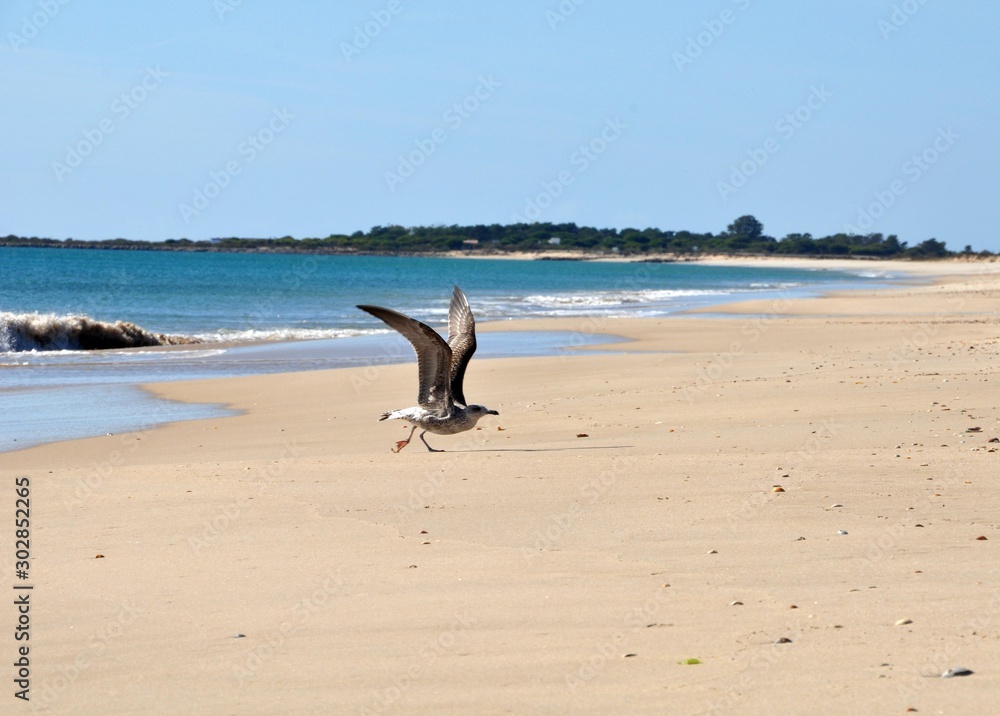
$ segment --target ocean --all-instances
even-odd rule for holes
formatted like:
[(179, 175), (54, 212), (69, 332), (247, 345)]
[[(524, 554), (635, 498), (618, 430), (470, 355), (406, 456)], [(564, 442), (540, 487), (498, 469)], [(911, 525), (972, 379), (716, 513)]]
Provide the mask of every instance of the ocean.
[[(56, 440), (148, 428), (165, 422), (225, 415), (220, 406), (180, 404), (154, 398), (139, 388), (140, 383), (352, 366), (414, 360), (406, 342), (379, 322), (354, 307), (359, 303), (384, 305), (439, 327), (445, 323), (452, 285), (460, 285), (467, 293), (479, 323), (534, 317), (579, 317), (660, 316), (748, 298), (790, 298), (885, 283), (896, 277), (858, 267), (858, 271), (810, 270), (701, 265), (693, 263), (645, 263), (286, 254), (95, 250), (0, 247), (0, 452)], [(477, 356), (545, 355), (607, 338), (574, 331), (544, 332), (481, 333)], [(127, 322), (155, 334), (166, 334), (197, 342), (187, 346), (117, 350), (82, 350), (73, 331), (83, 320), (117, 332), (116, 322)]]

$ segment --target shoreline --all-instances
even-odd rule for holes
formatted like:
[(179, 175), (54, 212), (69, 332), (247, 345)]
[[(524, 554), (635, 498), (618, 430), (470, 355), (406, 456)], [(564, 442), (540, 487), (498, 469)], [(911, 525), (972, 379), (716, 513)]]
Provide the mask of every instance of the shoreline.
[[(925, 261), (903, 260), (764, 257), (735, 257), (706, 255), (683, 263), (707, 266), (747, 267), (798, 270), (827, 270), (851, 272), (863, 267), (867, 273), (875, 272), (887, 274), (886, 278), (899, 282), (908, 277), (930, 277), (986, 274), (1000, 272), (1000, 262), (977, 260), (971, 261), (956, 259)], [(68, 313), (60, 315), (16, 311), (0, 313), (19, 320), (59, 318), (66, 321), (65, 332), (71, 336), (81, 335), (81, 343), (112, 340), (107, 334), (121, 333), (113, 338), (122, 344), (97, 345), (76, 350), (93, 350), (101, 348), (115, 351), (154, 349), (166, 350), (175, 347), (182, 350), (192, 347), (221, 348), (237, 345), (255, 345), (303, 338), (269, 337), (244, 339), (225, 337), (215, 340), (207, 340), (197, 335), (181, 335), (177, 329), (165, 328), (172, 333), (157, 332), (120, 319), (113, 323), (95, 319), (79, 313)], [(472, 256), (458, 252), (437, 255), (442, 258), (536, 260), (540, 255), (523, 252), (501, 255)], [(602, 263), (630, 264), (649, 260), (656, 262), (665, 257), (654, 256), (649, 259), (637, 257), (608, 258), (602, 255), (589, 255), (580, 260)], [(27, 332), (29, 338), (34, 339), (33, 333), (45, 328), (28, 325)], [(161, 339), (162, 343), (146, 342), (147, 337)], [(347, 334), (356, 329), (342, 328), (337, 330)], [(550, 252), (555, 259), (561, 256)]]
[[(445, 453), (388, 450), (405, 428), (376, 420), (380, 412), (412, 401), (416, 367), (404, 364), (157, 384), (149, 387), (172, 400), (219, 403), (241, 413), (229, 418), (174, 423), (144, 432), (63, 442), (2, 454), (0, 480), (30, 479), (37, 619), (33, 623), (32, 697), (48, 713), (172, 711), (195, 714), (358, 711), (445, 714), (553, 711), (589, 714), (682, 712), (794, 713), (821, 703), (823, 713), (986, 712), (1000, 695), (995, 631), (1000, 624), (1000, 592), (982, 569), (1000, 559), (1000, 497), (994, 489), (1000, 446), (1000, 400), (989, 386), (1000, 379), (1000, 275), (949, 276), (934, 282), (743, 307), (744, 316), (605, 319), (587, 324), (630, 339), (627, 352), (472, 360), (466, 382), (468, 396), (501, 412), (478, 431), (438, 439)], [(522, 322), (581, 331), (582, 318)], [(960, 665), (974, 672), (964, 679), (931, 678)]]
[[(868, 297), (882, 300), (882, 304), (899, 306), (898, 317), (912, 314), (902, 309), (913, 294), (909, 289), (917, 286), (944, 293), (976, 291), (969, 279), (1000, 277), (1000, 264), (988, 265), (987, 270), (940, 274), (933, 270), (935, 262), (919, 262), (919, 268), (906, 278), (893, 278), (894, 287), (836, 289), (811, 296), (778, 297), (770, 299), (749, 298), (683, 310), (662, 316), (625, 318), (598, 316), (519, 318), (484, 322), (476, 326), (481, 334), (525, 333), (570, 334), (580, 337), (552, 353), (529, 354), (510, 358), (489, 358), (477, 353), (476, 360), (521, 360), (525, 358), (564, 358), (605, 350), (626, 354), (618, 346), (628, 345), (640, 353), (645, 352), (642, 330), (634, 329), (648, 322), (697, 319), (713, 321), (727, 320), (754, 322), (779, 318), (810, 317), (837, 319), (852, 316), (841, 307), (857, 304), (858, 299)], [(238, 380), (329, 371), (373, 370), (377, 373), (386, 368), (415, 365), (409, 352), (404, 350), (398, 361), (387, 363), (374, 354), (369, 362), (344, 366), (178, 379), (126, 381), (120, 387), (139, 390), (153, 398), (171, 394), (170, 387), (178, 384)], [(301, 345), (351, 339), (299, 339), (169, 345), (120, 349), (121, 353), (169, 352), (280, 347), (284, 344)], [(166, 402), (158, 402), (161, 411), (166, 412), (187, 406), (192, 414), (203, 412), (206, 417), (184, 417), (145, 424), (135, 432), (144, 433), (183, 422), (216, 420), (232, 415), (233, 411), (223, 404), (168, 398)], [(55, 439), (1, 451), (0, 455), (95, 438), (95, 434)], [(962, 297), (962, 307), (971, 306), (976, 314), (989, 315), (996, 312), (993, 299), (977, 300)], [(729, 259), (717, 256), (710, 265), (759, 265), (756, 259)], [(791, 258), (787, 263), (788, 268), (807, 267)], [(880, 269), (893, 262), (872, 262)], [(918, 308), (912, 315), (926, 315), (926, 311)], [(845, 266), (837, 265), (830, 268), (841, 271)], [(861, 309), (856, 315), (866, 315), (866, 309)], [(943, 311), (937, 310), (932, 315), (940, 317)], [(855, 260), (845, 260), (843, 264), (852, 264)], [(668, 350), (662, 346), (655, 350)]]
[[(188, 406), (156, 398), (155, 386), (164, 381), (218, 379), (236, 376), (318, 370), (340, 367), (381, 365), (391, 352), (393, 362), (413, 362), (409, 350), (390, 350), (388, 342), (380, 348), (371, 343), (385, 340), (385, 336), (375, 334), (358, 338), (201, 342), (115, 349), (106, 353), (106, 360), (121, 363), (115, 371), (119, 374), (105, 389), (107, 396), (125, 413), (159, 414), (163, 419), (150, 421), (146, 416), (135, 421), (135, 430), (145, 431), (152, 427), (182, 420), (207, 420), (225, 415), (227, 411), (217, 406), (192, 404)], [(598, 350), (617, 339), (607, 331), (608, 317), (584, 314), (576, 317), (490, 320), (478, 324), (482, 335), (505, 333), (516, 339), (519, 332), (526, 336), (551, 335), (556, 342), (546, 348), (544, 339), (537, 350), (515, 351), (511, 355), (526, 356), (556, 355), (576, 348)], [(65, 391), (59, 383), (40, 386), (23, 386), (30, 394), (19, 397), (33, 401), (32, 418), (36, 424), (51, 413), (58, 425), (45, 425), (47, 438), (40, 440), (11, 427), (0, 447), (0, 454), (51, 443), (129, 431), (129, 422), (110, 417), (98, 420), (88, 429), (82, 420), (68, 414), (61, 407)], [(680, 309), (660, 317), (684, 317), (698, 315), (738, 315), (753, 312), (739, 309), (743, 306), (771, 305), (775, 300), (806, 299), (827, 294), (821, 290), (802, 293), (798, 290), (780, 289), (769, 299), (748, 296), (703, 307)], [(168, 351), (174, 358), (170, 377), (157, 378), (136, 376), (123, 381), (120, 376), (142, 367), (141, 356)], [(90, 375), (75, 391), (79, 396), (94, 394), (104, 379)], [(246, 356), (245, 360), (261, 361), (257, 367), (224, 369), (223, 365), (238, 361), (237, 355)], [(187, 376), (187, 353), (197, 363), (207, 359), (207, 364)], [(150, 397), (128, 406), (128, 397), (137, 393)], [(269, 361), (290, 364), (276, 369), (263, 357), (265, 353), (273, 355)], [(891, 276), (891, 284), (903, 286), (910, 279)], [(873, 288), (859, 286), (844, 290), (848, 293)], [(489, 347), (485, 352), (480, 351), (478, 358), (489, 357)], [(46, 368), (49, 378), (57, 363)], [(341, 340), (357, 346), (353, 352)], [(800, 268), (798, 262), (791, 262), (788, 268)], [(167, 370), (167, 365), (156, 365), (157, 370)], [(566, 330), (571, 324), (581, 330)], [(842, 271), (842, 265), (828, 267)], [(566, 338), (555, 338), (564, 334), (573, 334)], [(344, 359), (345, 351), (354, 358)], [(330, 353), (321, 360), (319, 353)], [(885, 262), (874, 265), (879, 270)], [(927, 280), (921, 274), (916, 280)]]
[[(212, 324), (154, 322), (148, 314), (125, 311), (106, 312), (100, 316), (88, 315), (86, 309), (62, 313), (34, 309), (29, 305), (19, 305), (12, 311), (0, 311), (0, 349), (24, 354), (61, 348), (76, 350), (119, 350), (177, 345), (203, 346), (234, 343), (251, 345), (269, 340), (342, 337), (366, 333), (370, 328), (339, 313), (334, 321), (312, 320), (307, 316), (296, 316), (302, 323), (290, 322), (268, 325), (235, 325), (223, 321)], [(541, 315), (582, 313), (589, 310), (598, 313), (612, 311), (616, 293), (638, 295), (621, 297), (622, 307), (632, 301), (647, 313), (672, 312), (678, 304), (713, 300), (706, 297), (718, 292), (742, 294), (736, 285), (724, 284), (700, 292), (696, 281), (681, 281), (673, 292), (670, 285), (658, 285), (665, 297), (660, 299), (643, 295), (641, 278), (659, 271), (712, 278), (713, 272), (661, 270), (662, 263), (637, 267), (633, 259), (590, 261), (606, 266), (597, 272), (617, 274), (632, 272), (631, 277), (606, 278), (610, 304), (600, 301), (601, 285), (590, 282), (591, 291), (599, 296), (596, 303), (589, 303), (586, 295), (563, 297), (573, 300), (534, 304), (519, 300), (525, 296), (502, 296), (503, 291), (494, 284), (493, 291), (500, 290), (499, 300), (508, 299), (502, 308), (479, 318), (483, 320), (496, 320), (511, 316), (532, 315), (536, 308)], [(909, 263), (903, 270), (889, 262), (867, 262), (861, 271), (859, 262), (823, 263), (777, 259), (730, 263), (706, 261), (703, 266), (751, 266), (754, 270), (782, 272), (798, 271), (803, 275), (790, 281), (801, 281), (807, 288), (814, 283), (833, 282), (839, 279), (821, 272), (830, 268), (846, 284), (884, 275), (893, 279), (912, 273), (940, 273), (940, 265)], [(537, 258), (522, 253), (508, 258), (513, 262)], [(451, 266), (440, 273), (461, 274), (458, 266)], [(746, 293), (765, 284), (751, 284), (747, 279)], [(484, 269), (470, 269), (469, 273), (480, 276)], [(542, 269), (551, 274), (560, 274), (558, 270)], [(551, 287), (550, 292), (560, 293), (560, 289)], [(588, 270), (582, 273), (593, 276), (595, 272)]]
[[(583, 315), (576, 317), (521, 318), (482, 322), (479, 326), (480, 334), (571, 335), (571, 339), (558, 339), (554, 345), (534, 351), (516, 351), (517, 356), (561, 355), (578, 349), (582, 352), (608, 350), (620, 352), (618, 338), (608, 327), (609, 322), (621, 320), (598, 316)], [(800, 312), (809, 314), (816, 298), (848, 297), (859, 292), (886, 296), (915, 282), (919, 285), (936, 278), (945, 283), (968, 279), (955, 274), (943, 278), (933, 270), (939, 262), (922, 262), (913, 273), (890, 278), (891, 287), (857, 287), (818, 292), (812, 296), (786, 296), (786, 289), (769, 298), (743, 297), (738, 300), (679, 310), (658, 318), (684, 319), (698, 317), (758, 317), (776, 314), (777, 309), (795, 301), (803, 302)], [(215, 419), (226, 415), (228, 411), (217, 405), (195, 403), (188, 405), (157, 398), (157, 387), (162, 381), (137, 378), (107, 386), (109, 399), (114, 399), (121, 409), (128, 413), (127, 398), (137, 390), (147, 398), (131, 407), (145, 415), (151, 412), (161, 415), (161, 419), (151, 421), (145, 417), (135, 423), (135, 430), (144, 431), (178, 421)], [(124, 355), (166, 351), (179, 355), (182, 350), (200, 356), (206, 351), (215, 353), (235, 349), (237, 353), (271, 351), (295, 355), (304, 351), (313, 356), (323, 345), (334, 356), (339, 356), (340, 339), (294, 340), (205, 343), (121, 349), (113, 352)], [(229, 375), (220, 367), (215, 371), (205, 368), (205, 375), (170, 377), (166, 381), (220, 379), (238, 376), (320, 370), (341, 367), (380, 367), (390, 350), (387, 344), (380, 348), (366, 347), (367, 361), (357, 357), (340, 366), (329, 365), (342, 359), (314, 359), (315, 365), (304, 363), (275, 370), (264, 366), (254, 369), (236, 370)], [(128, 421), (107, 419), (87, 430), (77, 419), (70, 419), (69, 425), (81, 424), (78, 428), (46, 427), (49, 438), (38, 440), (19, 435), (0, 447), (0, 454), (43, 445), (129, 431)], [(51, 386), (26, 387), (37, 407), (32, 412), (36, 422), (45, 418), (44, 397), (56, 400), (52, 407), (62, 416), (63, 388)], [(799, 269), (810, 262), (764, 260), (767, 265)], [(408, 350), (392, 350), (393, 363), (410, 363), (412, 358)], [(711, 265), (760, 265), (760, 260), (722, 261)], [(843, 270), (856, 262), (850, 260), (828, 266), (833, 270)], [(80, 385), (80, 394), (93, 394), (99, 385)], [(873, 269), (885, 271), (892, 262), (874, 262)], [(372, 339), (382, 340), (375, 335), (364, 337), (366, 346)], [(1000, 263), (985, 269), (1000, 272)], [(489, 355), (489, 350), (476, 356), (480, 360)], [(64, 422), (68, 416), (56, 419)]]

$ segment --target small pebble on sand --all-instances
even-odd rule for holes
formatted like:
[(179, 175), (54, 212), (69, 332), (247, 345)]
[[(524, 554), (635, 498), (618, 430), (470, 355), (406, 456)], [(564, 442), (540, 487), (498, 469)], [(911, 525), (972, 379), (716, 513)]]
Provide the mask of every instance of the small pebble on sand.
[(941, 674), (941, 678), (952, 678), (960, 676), (964, 676), (973, 675), (973, 671), (964, 667), (954, 667), (947, 670)]

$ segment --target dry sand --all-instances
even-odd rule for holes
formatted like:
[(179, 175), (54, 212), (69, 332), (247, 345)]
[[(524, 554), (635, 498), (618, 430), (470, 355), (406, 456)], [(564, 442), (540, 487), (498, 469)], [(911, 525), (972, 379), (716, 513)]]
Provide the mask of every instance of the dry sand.
[[(31, 480), (31, 706), (44, 713), (308, 714), (331, 713), (439, 714), (884, 713), (991, 713), (1000, 701), (1000, 442), (1000, 312), (1000, 279), (983, 267), (935, 285), (730, 307), (749, 316), (519, 323), (484, 328), (556, 327), (621, 335), (632, 342), (564, 357), (473, 361), (466, 393), (502, 413), (467, 435), (428, 438), (449, 452), (431, 455), (417, 441), (399, 455), (388, 452), (405, 427), (375, 421), (380, 411), (412, 404), (415, 365), (165, 384), (152, 389), (174, 399), (225, 403), (245, 411), (238, 417), (175, 424), (150, 431), (47, 445), (0, 456), (9, 516), (14, 510), (14, 477)], [(29, 710), (12, 697), (15, 606), (0, 608), (7, 714)], [(7, 524), (4, 581), (12, 585), (13, 525)], [(975, 674), (943, 680), (941, 672), (960, 665)]]

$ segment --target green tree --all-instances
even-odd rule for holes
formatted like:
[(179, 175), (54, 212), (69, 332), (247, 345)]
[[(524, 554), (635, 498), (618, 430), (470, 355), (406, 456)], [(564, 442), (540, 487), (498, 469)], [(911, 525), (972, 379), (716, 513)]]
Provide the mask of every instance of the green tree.
[(816, 249), (813, 239), (810, 233), (791, 233), (781, 239), (776, 250), (780, 253), (789, 254), (808, 254), (813, 253)]
[(949, 254), (945, 243), (934, 238), (930, 238), (908, 250), (909, 255), (917, 257), (943, 257)]
[(727, 227), (727, 232), (730, 236), (743, 238), (746, 243), (752, 243), (758, 240), (763, 233), (763, 224), (752, 215), (745, 215), (738, 218)]

